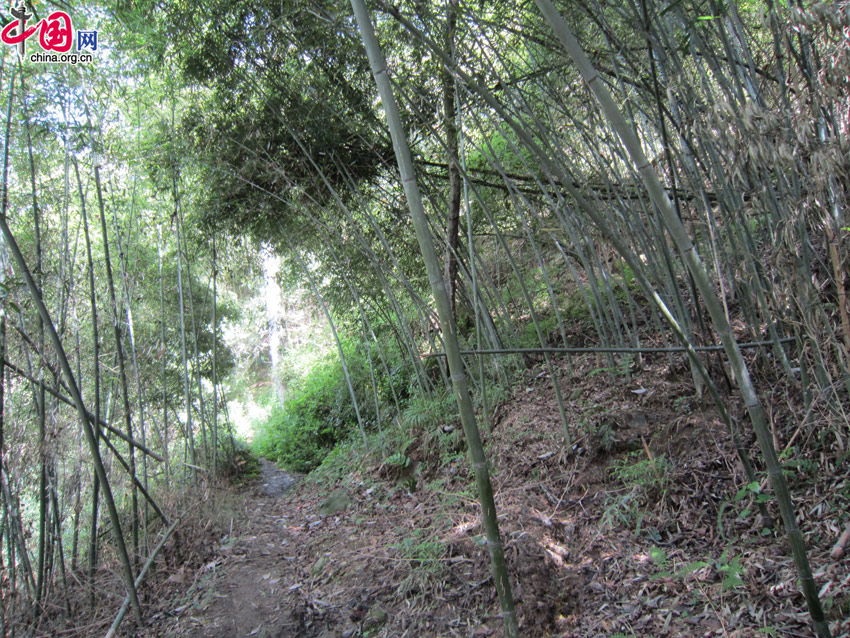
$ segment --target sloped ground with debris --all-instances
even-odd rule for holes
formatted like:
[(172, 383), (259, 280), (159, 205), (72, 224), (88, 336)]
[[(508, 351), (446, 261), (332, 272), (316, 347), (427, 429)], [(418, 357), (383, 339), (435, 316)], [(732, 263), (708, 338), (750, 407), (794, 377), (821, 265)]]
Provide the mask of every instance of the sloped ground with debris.
[[(539, 369), (531, 369), (513, 397), (495, 410), (494, 431), (485, 435), (505, 547), (523, 636), (812, 636), (784, 533), (764, 528), (756, 505), (770, 485), (747, 483), (724, 425), (710, 406), (692, 396), (685, 366), (660, 358), (643, 360), (640, 368), (605, 369), (593, 357), (579, 362), (560, 380), (566, 397), (572, 441), (567, 446), (549, 378)], [(288, 636), (351, 638), (362, 636), (501, 636), (500, 618), (459, 426), (449, 424), (437, 432), (420, 432), (392, 454), (338, 455), (319, 473), (284, 491), (290, 479), (263, 464), (263, 480), (234, 504), (231, 527), (221, 530), (203, 561), (186, 575), (183, 589), (173, 583), (145, 636)], [(792, 387), (763, 388), (773, 420), (777, 445), (784, 458), (810, 557), (835, 636), (850, 636), (850, 558), (830, 559), (830, 551), (846, 524), (850, 491), (845, 462), (846, 423), (830, 423), (827, 412), (800, 420)], [(819, 436), (830, 453), (816, 459), (803, 458), (795, 444)], [(742, 407), (730, 400), (752, 459), (759, 458)], [(779, 518), (769, 502), (769, 515)]]

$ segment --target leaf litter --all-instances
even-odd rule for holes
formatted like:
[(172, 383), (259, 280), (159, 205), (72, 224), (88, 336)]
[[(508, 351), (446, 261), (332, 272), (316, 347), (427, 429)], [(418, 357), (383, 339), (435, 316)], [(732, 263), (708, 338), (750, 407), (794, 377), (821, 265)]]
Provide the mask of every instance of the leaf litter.
[[(668, 357), (647, 358), (629, 380), (595, 374), (595, 359), (574, 359), (572, 371), (560, 375), (573, 432), (573, 444), (566, 447), (550, 381), (531, 368), (513, 397), (495, 409), (494, 431), (484, 436), (522, 636), (539, 636), (809, 636), (812, 632), (782, 529), (764, 530), (754, 502), (770, 489), (766, 480), (749, 486), (736, 458), (730, 435), (712, 406), (692, 395), (685, 365), (671, 367)], [(209, 578), (187, 575), (193, 586), (190, 602), (158, 614), (143, 635), (213, 638), (242, 635), (341, 638), (392, 636), (502, 636), (502, 627), (469, 471), (462, 452), (435, 448), (432, 438), (421, 432), (405, 452), (421, 469), (415, 485), (399, 481), (383, 459), (368, 458), (356, 469), (325, 482), (277, 478), (274, 466), (264, 463), (262, 483), (243, 496), (230, 533), (221, 538), (203, 564)], [(830, 549), (844, 527), (850, 488), (838, 449), (817, 459), (797, 459), (789, 478), (834, 636), (850, 636), (850, 563), (830, 558)], [(793, 387), (762, 388), (773, 405), (775, 423), (795, 423)], [(351, 504), (339, 513), (322, 517), (319, 512), (329, 493), (345, 490)], [(747, 424), (743, 407), (734, 397), (728, 404), (738, 423)], [(810, 415), (805, 436), (815, 436), (815, 427), (830, 427)], [(759, 458), (753, 437), (742, 428), (752, 460)], [(776, 431), (778, 444), (794, 432)], [(780, 518), (771, 502), (770, 516)]]

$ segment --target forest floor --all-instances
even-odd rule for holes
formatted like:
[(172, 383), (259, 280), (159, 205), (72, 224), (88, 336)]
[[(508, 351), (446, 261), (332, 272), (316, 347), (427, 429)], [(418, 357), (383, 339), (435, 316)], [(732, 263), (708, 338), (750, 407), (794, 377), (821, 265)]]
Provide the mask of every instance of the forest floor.
[[(754, 501), (767, 482), (748, 486), (726, 428), (708, 402), (694, 398), (686, 366), (659, 355), (628, 370), (607, 369), (593, 357), (572, 361), (572, 372), (560, 379), (575, 440), (566, 446), (550, 379), (542, 366), (531, 367), (511, 398), (495, 409), (493, 431), (485, 436), (503, 539), (523, 636), (605, 637), (744, 636), (812, 636), (812, 631), (784, 534), (764, 529)], [(503, 634), (459, 425), (414, 435), (394, 454), (337, 458), (320, 475), (296, 481), (263, 464), (262, 479), (231, 497), (228, 513), (215, 512), (218, 527), (206, 525), (205, 550), (160, 577), (162, 593), (145, 636), (231, 636), (344, 638), (390, 636), (449, 636), (481, 638)], [(811, 561), (835, 636), (850, 636), (850, 558), (830, 559), (830, 550), (845, 526), (850, 496), (843, 441), (826, 425), (810, 417), (799, 428), (793, 388), (763, 388), (783, 456)], [(824, 436), (823, 447), (836, 452), (817, 459), (801, 458), (793, 442)], [(751, 458), (759, 458), (741, 404), (729, 399)]]

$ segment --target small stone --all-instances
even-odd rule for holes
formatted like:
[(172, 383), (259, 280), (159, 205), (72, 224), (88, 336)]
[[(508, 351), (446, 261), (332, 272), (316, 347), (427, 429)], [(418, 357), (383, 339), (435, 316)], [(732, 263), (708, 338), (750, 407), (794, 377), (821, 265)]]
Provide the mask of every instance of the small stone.
[(333, 492), (329, 496), (320, 507), (319, 512), (323, 517), (326, 517), (343, 512), (350, 506), (351, 500), (348, 492), (344, 489), (338, 489)]

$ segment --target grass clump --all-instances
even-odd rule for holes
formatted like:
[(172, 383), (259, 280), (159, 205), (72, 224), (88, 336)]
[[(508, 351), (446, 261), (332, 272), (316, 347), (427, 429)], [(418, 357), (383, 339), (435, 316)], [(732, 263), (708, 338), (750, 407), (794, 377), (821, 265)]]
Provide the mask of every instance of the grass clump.
[(645, 459), (642, 452), (636, 451), (621, 459), (615, 460), (609, 469), (611, 476), (624, 485), (624, 492), (609, 494), (602, 520), (606, 527), (613, 528), (620, 524), (635, 526), (635, 533), (639, 536), (647, 509), (663, 509), (670, 486), (670, 472), (672, 468), (669, 461), (662, 455), (654, 457), (647, 452)]

